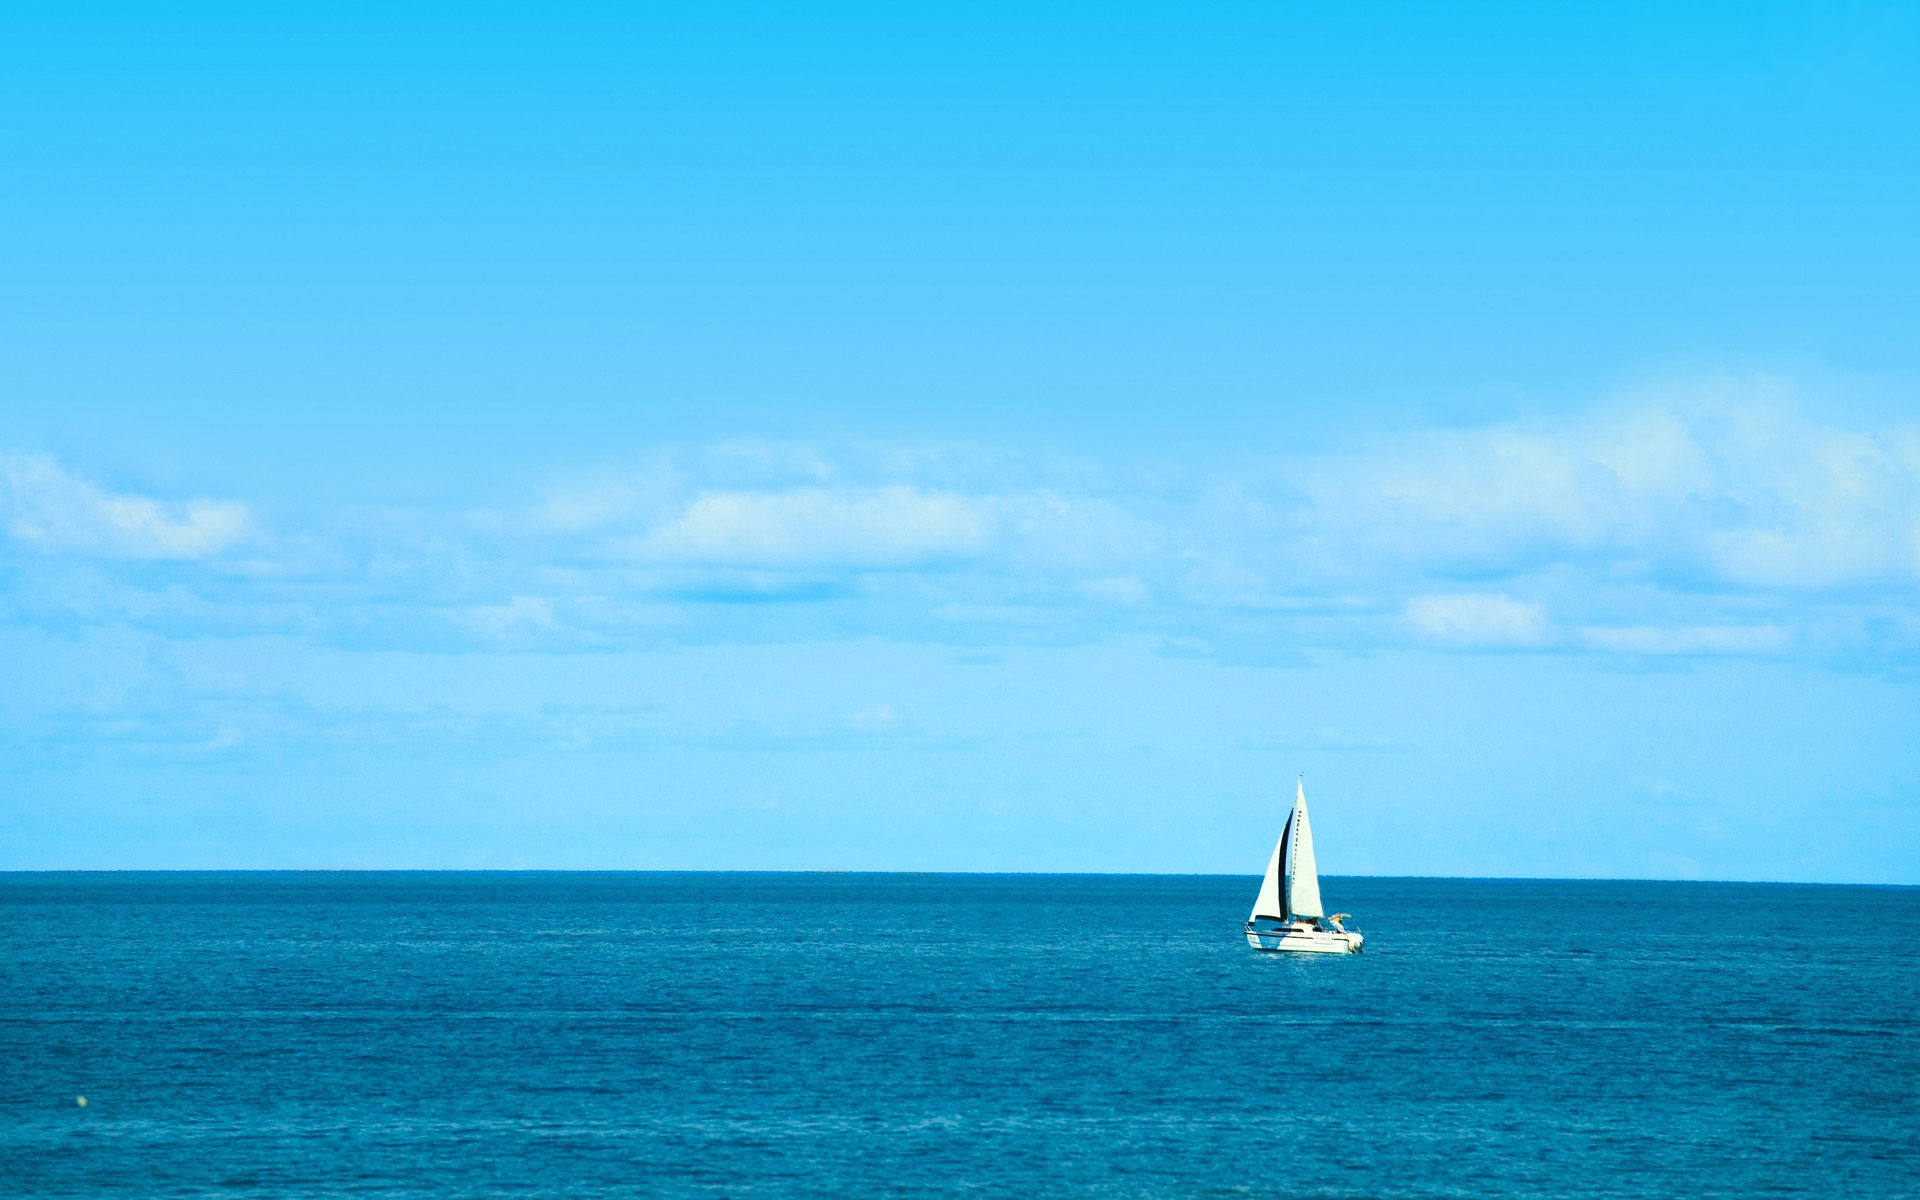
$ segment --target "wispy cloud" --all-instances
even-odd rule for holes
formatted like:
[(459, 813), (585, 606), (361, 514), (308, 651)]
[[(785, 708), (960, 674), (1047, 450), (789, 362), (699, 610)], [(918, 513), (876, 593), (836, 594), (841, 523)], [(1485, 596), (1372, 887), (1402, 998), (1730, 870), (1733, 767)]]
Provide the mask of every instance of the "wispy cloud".
[(808, 488), (777, 492), (707, 492), (633, 544), (634, 553), (650, 561), (712, 565), (866, 568), (912, 566), (979, 555), (988, 549), (996, 526), (989, 506), (975, 497), (897, 485), (865, 489)]
[(1788, 650), (1792, 643), (1791, 631), (1779, 625), (1659, 628), (1651, 626), (1582, 629), (1581, 635), (1586, 644), (1598, 650), (1637, 655), (1772, 654)]
[(1091, 600), (1109, 604), (1126, 605), (1143, 605), (1152, 603), (1152, 592), (1139, 578), (1119, 576), (1083, 580), (1077, 586), (1081, 594)]
[(172, 502), (102, 489), (44, 457), (0, 459), (0, 511), (13, 544), (87, 563), (39, 564), (5, 598), (15, 615), (52, 612), (65, 587), (70, 618), (177, 623), (251, 607), (275, 615), (253, 623), (379, 643), (456, 638), (605, 645), (667, 636), (708, 639), (871, 635), (940, 640), (1148, 636), (1157, 644), (1288, 649), (1399, 644), (1638, 655), (1838, 654), (1870, 647), (1920, 649), (1911, 603), (1920, 585), (1920, 430), (1850, 430), (1805, 418), (1773, 383), (1705, 384), (1682, 393), (1551, 422), (1391, 434), (1335, 452), (1283, 458), (1240, 453), (1174, 463), (1093, 466), (1016, 456), (804, 446), (651, 449), (623, 469), (584, 470), (514, 504), (395, 511), (330, 538), (325, 513), (275, 543), (302, 562), (258, 567), (142, 581), (138, 559), (211, 559), (240, 545), (253, 527), (247, 506), (233, 500)]
[(1406, 605), (1406, 615), (1409, 622), (1421, 635), (1446, 642), (1478, 646), (1517, 646), (1537, 644), (1543, 639), (1546, 615), (1540, 606), (1516, 601), (1504, 595), (1457, 594), (1453, 595), (1426, 595), (1413, 598)]
[(1548, 565), (1589, 564), (1673, 586), (1814, 591), (1920, 583), (1920, 429), (1897, 429), (1877, 435), (1817, 424), (1800, 416), (1773, 384), (1717, 385), (1676, 403), (1647, 406), (1555, 425), (1493, 427), (1404, 437), (1362, 452), (1294, 465), (1291, 474), (1309, 499), (1301, 518), (1300, 544), (1328, 568), (1361, 575), (1414, 571), (1446, 574), (1509, 575)]
[(902, 718), (892, 705), (883, 703), (861, 708), (850, 715), (847, 722), (848, 728), (858, 733), (871, 735), (888, 734), (896, 731), (902, 727)]
[(516, 596), (504, 604), (476, 606), (463, 615), (465, 621), (474, 627), (496, 635), (527, 627), (541, 629), (553, 627), (555, 617), (552, 605), (546, 599), (532, 596)]
[(107, 491), (71, 473), (50, 457), (14, 455), (0, 460), (0, 507), (8, 534), (16, 543), (46, 552), (63, 552), (141, 559), (205, 559), (229, 549), (247, 534), (251, 520), (246, 506), (236, 502), (199, 499), (169, 505), (145, 496)]

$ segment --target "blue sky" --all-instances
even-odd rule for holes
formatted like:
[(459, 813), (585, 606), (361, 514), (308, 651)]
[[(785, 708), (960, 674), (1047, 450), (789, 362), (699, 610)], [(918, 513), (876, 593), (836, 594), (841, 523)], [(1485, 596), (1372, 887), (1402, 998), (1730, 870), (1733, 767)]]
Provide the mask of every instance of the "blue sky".
[(635, 867), (1258, 871), (1300, 771), (1330, 872), (1920, 881), (1920, 72), (1920, 11), (1901, 5), (1417, 6), (1280, 4), (1212, 6), (174, 6), (22, 6), (0, 47), (0, 635), (0, 867)]

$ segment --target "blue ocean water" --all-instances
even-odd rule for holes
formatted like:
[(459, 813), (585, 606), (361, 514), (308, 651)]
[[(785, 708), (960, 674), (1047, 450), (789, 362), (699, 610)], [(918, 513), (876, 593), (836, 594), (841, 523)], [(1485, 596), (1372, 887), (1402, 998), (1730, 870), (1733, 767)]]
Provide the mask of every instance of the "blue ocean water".
[(1258, 955), (1238, 933), (1258, 880), (1236, 877), (755, 874), (170, 873), (0, 875), (0, 1191), (11, 1196), (1579, 1196), (1920, 1195), (1920, 889), (1670, 883), (1326, 878), (1322, 890), (1368, 934), (1367, 953), (1351, 957)]

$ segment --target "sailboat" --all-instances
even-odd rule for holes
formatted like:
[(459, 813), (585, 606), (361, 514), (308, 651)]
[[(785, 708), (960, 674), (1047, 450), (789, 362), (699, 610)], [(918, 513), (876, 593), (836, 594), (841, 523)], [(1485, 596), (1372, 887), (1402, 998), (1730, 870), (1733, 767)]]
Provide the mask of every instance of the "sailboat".
[(1353, 953), (1361, 951), (1364, 936), (1343, 926), (1350, 914), (1336, 913), (1328, 917), (1323, 908), (1302, 780), (1298, 782), (1294, 805), (1270, 858), (1260, 891), (1244, 930), (1249, 945), (1258, 950), (1330, 953)]

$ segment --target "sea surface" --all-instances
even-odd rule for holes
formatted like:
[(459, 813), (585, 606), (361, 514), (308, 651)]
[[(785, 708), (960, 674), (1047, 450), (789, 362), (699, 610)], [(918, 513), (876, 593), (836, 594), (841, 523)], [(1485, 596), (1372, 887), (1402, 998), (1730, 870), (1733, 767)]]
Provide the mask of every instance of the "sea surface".
[(565, 873), (0, 874), (0, 1193), (7, 1196), (750, 1197), (1076, 1196), (1353, 1197), (1920, 1196), (1920, 889), (1687, 883), (1324, 878), (1322, 892), (1368, 935), (1364, 955), (1260, 955), (1239, 936), (1255, 877)]

